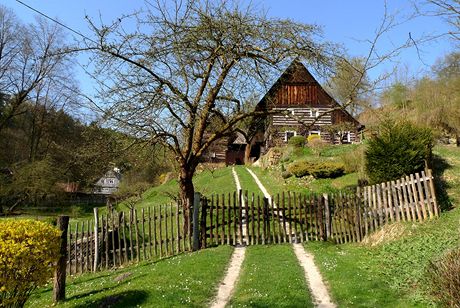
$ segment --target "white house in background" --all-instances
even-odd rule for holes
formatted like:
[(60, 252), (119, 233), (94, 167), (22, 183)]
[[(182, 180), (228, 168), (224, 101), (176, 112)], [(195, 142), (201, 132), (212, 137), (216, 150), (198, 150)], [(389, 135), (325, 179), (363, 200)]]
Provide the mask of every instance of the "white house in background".
[(117, 168), (112, 169), (114, 170), (110, 170), (106, 172), (104, 176), (99, 179), (95, 185), (94, 192), (96, 194), (110, 195), (118, 191), (119, 185), (120, 187), (121, 175), (120, 170)]

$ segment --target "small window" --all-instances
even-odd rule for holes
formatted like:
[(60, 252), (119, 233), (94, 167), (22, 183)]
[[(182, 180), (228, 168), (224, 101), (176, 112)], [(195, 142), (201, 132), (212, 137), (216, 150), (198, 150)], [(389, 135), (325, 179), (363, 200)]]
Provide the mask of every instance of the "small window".
[(310, 137), (312, 135), (316, 135), (320, 136), (321, 134), (321, 132), (316, 130), (317, 131), (310, 131), (309, 133)]
[(296, 136), (296, 131), (285, 131), (284, 141), (287, 142), (291, 137)]
[(114, 182), (113, 178), (112, 180), (111, 178), (109, 181), (110, 184), (113, 184)]

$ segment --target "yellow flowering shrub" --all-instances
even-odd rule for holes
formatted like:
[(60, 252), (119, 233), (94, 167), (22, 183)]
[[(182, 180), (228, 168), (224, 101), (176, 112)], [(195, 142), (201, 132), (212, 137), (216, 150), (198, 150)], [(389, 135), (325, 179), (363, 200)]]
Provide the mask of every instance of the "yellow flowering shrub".
[(22, 307), (34, 289), (46, 283), (53, 275), (54, 267), (59, 257), (61, 231), (46, 223), (33, 220), (10, 220), (6, 221), (0, 221), (0, 307)]

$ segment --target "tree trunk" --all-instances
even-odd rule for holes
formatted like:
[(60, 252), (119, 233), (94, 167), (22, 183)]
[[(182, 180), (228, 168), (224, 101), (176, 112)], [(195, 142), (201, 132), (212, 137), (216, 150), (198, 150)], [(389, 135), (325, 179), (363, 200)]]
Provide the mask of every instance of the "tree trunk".
[(249, 164), (250, 162), (250, 155), (252, 146), (250, 141), (246, 146), (245, 148), (244, 161), (245, 164)]
[(184, 234), (188, 234), (190, 221), (190, 208), (193, 203), (195, 190), (194, 189), (193, 180), (194, 168), (187, 166), (181, 166), (179, 180), (180, 198), (180, 202), (184, 211)]

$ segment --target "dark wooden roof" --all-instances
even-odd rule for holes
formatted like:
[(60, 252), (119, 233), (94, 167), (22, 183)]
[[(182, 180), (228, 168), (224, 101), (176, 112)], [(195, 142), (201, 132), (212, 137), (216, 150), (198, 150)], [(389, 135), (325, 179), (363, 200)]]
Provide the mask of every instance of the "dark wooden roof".
[(264, 110), (271, 109), (275, 107), (324, 107), (331, 108), (338, 107), (339, 109), (333, 112), (333, 118), (338, 122), (343, 121), (352, 122), (357, 126), (361, 124), (344, 109), (340, 108), (341, 106), (338, 102), (323, 89), (319, 83), (307, 69), (299, 60), (295, 59), (281, 75), (256, 106), (256, 110)]

